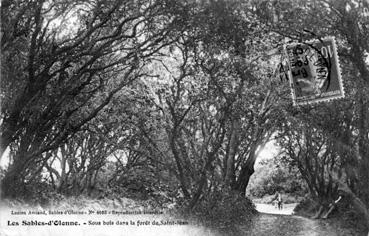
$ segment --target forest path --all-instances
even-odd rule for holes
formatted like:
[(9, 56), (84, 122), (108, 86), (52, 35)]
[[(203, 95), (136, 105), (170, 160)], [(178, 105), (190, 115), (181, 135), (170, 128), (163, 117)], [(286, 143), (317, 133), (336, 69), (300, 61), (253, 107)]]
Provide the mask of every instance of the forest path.
[(256, 203), (255, 206), (256, 206), (256, 210), (260, 212), (260, 213), (264, 213), (280, 215), (292, 215), (293, 213), (294, 208), (296, 207), (297, 203), (287, 204), (283, 204), (283, 208), (280, 210), (275, 206), (274, 206), (271, 204), (266, 204)]
[[(239, 227), (245, 236), (315, 236), (346, 236), (353, 235), (352, 233), (342, 229), (329, 225), (327, 221), (321, 220), (317, 220), (294, 215), (291, 215), (292, 211), (291, 209), (286, 207), (284, 210), (279, 210), (274, 208), (274, 206), (263, 206), (267, 204), (257, 205), (257, 209), (263, 211), (257, 216), (253, 219), (251, 226), (247, 227)], [(273, 213), (265, 213), (266, 209)], [(280, 211), (276, 214), (273, 212)]]

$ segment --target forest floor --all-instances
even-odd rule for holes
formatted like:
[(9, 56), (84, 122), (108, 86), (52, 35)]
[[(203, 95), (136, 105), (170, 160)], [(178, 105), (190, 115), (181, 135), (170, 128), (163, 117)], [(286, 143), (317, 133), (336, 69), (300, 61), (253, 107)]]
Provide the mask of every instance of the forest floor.
[(274, 206), (266, 204), (256, 204), (256, 207), (260, 213), (252, 221), (251, 225), (246, 227), (244, 226), (240, 226), (243, 235), (248, 236), (271, 236), (269, 235), (278, 236), (360, 236), (366, 234), (360, 234), (349, 229), (338, 227), (325, 220), (317, 220), (291, 214), (294, 212), (291, 210), (293, 206), (291, 203), (282, 210), (277, 210)]

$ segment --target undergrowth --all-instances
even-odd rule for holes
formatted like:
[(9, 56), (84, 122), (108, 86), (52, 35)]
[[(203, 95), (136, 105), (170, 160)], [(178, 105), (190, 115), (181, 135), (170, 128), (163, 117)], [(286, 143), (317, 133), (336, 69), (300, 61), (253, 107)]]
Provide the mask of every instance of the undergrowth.
[[(365, 225), (364, 217), (354, 209), (348, 200), (342, 199), (336, 206), (327, 219), (322, 219), (320, 220), (341, 228), (350, 229), (356, 235), (366, 235), (367, 229)], [(312, 198), (306, 198), (296, 206), (294, 210), (295, 214), (306, 217), (311, 217), (316, 214), (319, 209), (319, 205)]]
[(234, 229), (236, 224), (241, 224), (245, 225), (251, 222), (253, 216), (257, 214), (255, 207), (251, 200), (247, 198), (236, 192), (227, 192), (217, 191), (210, 194), (195, 206), (192, 210), (188, 211), (183, 207), (179, 209), (179, 213), (183, 216), (187, 218), (191, 218), (193, 221), (201, 223), (203, 225), (222, 230), (229, 232), (230, 229)]

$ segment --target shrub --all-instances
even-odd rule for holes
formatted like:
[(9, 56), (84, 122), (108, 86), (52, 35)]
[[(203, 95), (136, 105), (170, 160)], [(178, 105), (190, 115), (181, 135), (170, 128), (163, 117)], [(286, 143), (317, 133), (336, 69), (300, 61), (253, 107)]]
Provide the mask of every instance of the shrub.
[(317, 211), (319, 207), (317, 203), (312, 199), (308, 197), (304, 199), (294, 208), (294, 212), (298, 215), (306, 216), (310, 216), (314, 215), (316, 211)]
[(240, 223), (244, 224), (251, 221), (252, 216), (256, 214), (257, 212), (254, 205), (251, 200), (236, 192), (222, 191), (217, 191), (210, 194), (195, 206), (191, 213), (196, 216), (196, 221), (206, 225), (209, 225), (218, 228), (228, 228), (235, 224)]
[[(336, 205), (336, 207), (329, 216), (327, 220), (331, 225), (336, 226), (340, 228), (347, 229), (350, 231), (355, 232), (351, 235), (366, 235), (367, 230), (365, 221), (363, 216), (359, 213), (353, 209), (349, 200), (344, 198)], [(302, 201), (295, 207), (294, 212), (298, 215), (309, 217), (315, 215), (319, 208), (319, 204), (310, 198), (306, 198)]]
[(50, 184), (43, 182), (32, 182), (27, 185), (23, 190), (23, 196), (16, 199), (9, 199), (12, 200), (19, 200), (19, 201), (27, 203), (32, 206), (37, 205), (41, 205), (39, 206), (46, 207), (52, 205), (57, 204), (65, 198), (62, 194), (58, 193)]

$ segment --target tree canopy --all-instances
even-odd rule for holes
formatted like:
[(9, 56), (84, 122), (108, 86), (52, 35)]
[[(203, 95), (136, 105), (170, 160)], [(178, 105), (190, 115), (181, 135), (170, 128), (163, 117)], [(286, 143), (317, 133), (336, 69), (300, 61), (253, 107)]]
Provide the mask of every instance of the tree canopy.
[[(368, 94), (369, 74), (369, 17), (364, 10), (367, 2), (362, 0), (254, 1), (227, 0), (193, 1), (160, 0), (18, 1), (1, 2), (1, 91), (0, 154), (10, 162), (2, 171), (2, 196), (10, 197), (34, 196), (40, 186), (57, 194), (98, 196), (105, 192), (118, 195), (128, 193), (179, 203), (192, 210), (221, 192), (244, 195), (260, 152), (271, 139), (275, 140), (283, 151), (280, 156), (283, 166), (297, 168), (315, 200), (326, 206), (344, 190), (364, 205), (367, 213), (369, 202), (369, 98)], [(286, 73), (290, 70), (283, 49), (284, 45), (320, 40), (330, 35), (336, 40), (345, 93), (345, 99), (294, 106), (291, 97), (290, 81)]]

